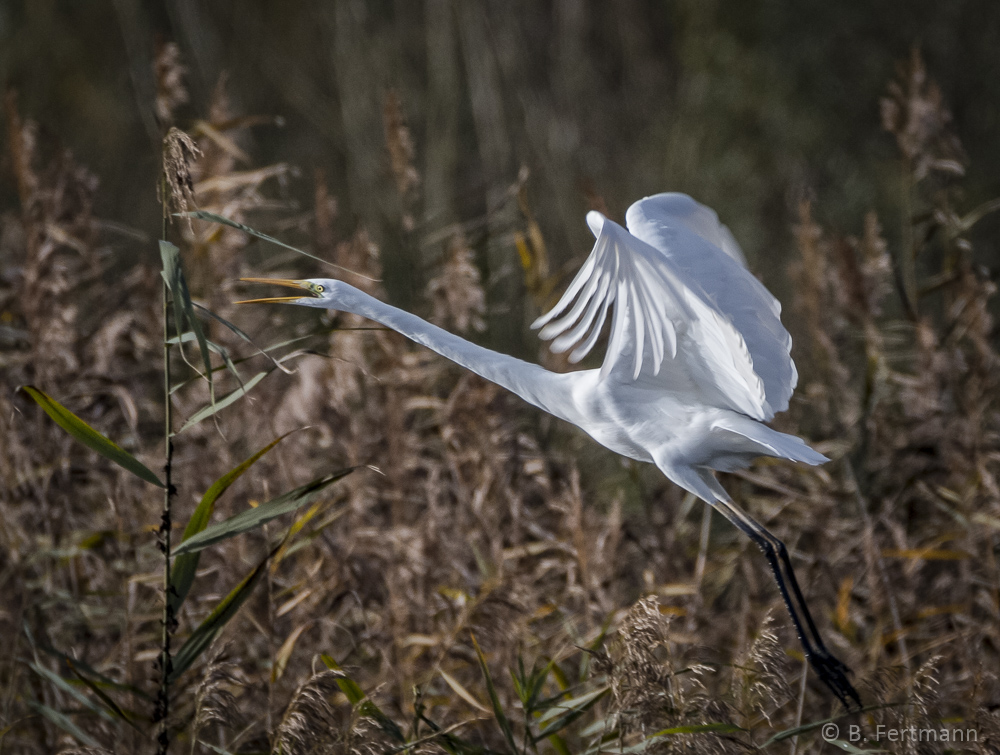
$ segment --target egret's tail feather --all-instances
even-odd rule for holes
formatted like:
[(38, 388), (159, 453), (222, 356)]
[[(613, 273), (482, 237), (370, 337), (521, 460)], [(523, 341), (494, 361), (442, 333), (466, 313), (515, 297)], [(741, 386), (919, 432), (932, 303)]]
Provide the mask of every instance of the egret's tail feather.
[(748, 461), (756, 456), (771, 456), (816, 465), (830, 461), (827, 457), (811, 448), (799, 437), (779, 432), (752, 419), (733, 416), (717, 421), (712, 430), (712, 435), (718, 438), (718, 457), (708, 461), (708, 466), (723, 471), (728, 471), (745, 466)]
[(679, 459), (666, 455), (654, 458), (656, 464), (669, 479), (709, 503), (726, 502), (732, 500), (715, 477), (713, 470), (727, 472), (746, 468), (757, 458), (764, 456), (782, 458), (814, 465), (830, 461), (827, 457), (814, 450), (798, 437), (779, 432), (749, 418), (733, 414), (717, 419), (701, 443), (691, 449), (687, 455)]

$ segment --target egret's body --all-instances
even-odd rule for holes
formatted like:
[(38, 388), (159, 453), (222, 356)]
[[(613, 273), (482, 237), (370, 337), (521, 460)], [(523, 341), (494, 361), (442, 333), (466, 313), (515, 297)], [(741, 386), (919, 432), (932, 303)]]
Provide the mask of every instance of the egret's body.
[(535, 406), (586, 431), (596, 442), (626, 457), (655, 464), (672, 481), (711, 504), (764, 549), (810, 662), (841, 701), (859, 698), (844, 674), (846, 668), (827, 652), (807, 610), (783, 544), (735, 506), (712, 472), (740, 469), (762, 454), (816, 465), (828, 460), (794, 436), (780, 433), (762, 424), (787, 407), (798, 377), (790, 355), (791, 339), (780, 321), (780, 304), (747, 269), (741, 250), (714, 212), (682, 194), (660, 194), (634, 203), (627, 213), (628, 230), (593, 211), (586, 218), (597, 240), (594, 250), (555, 307), (535, 322), (556, 353), (574, 348), (569, 361), (578, 362), (594, 347), (609, 313), (613, 311), (608, 348), (601, 368), (560, 374), (479, 346), (379, 300), (340, 280), (266, 281), (308, 290), (310, 296), (263, 299), (350, 312), (376, 321), (518, 395)]

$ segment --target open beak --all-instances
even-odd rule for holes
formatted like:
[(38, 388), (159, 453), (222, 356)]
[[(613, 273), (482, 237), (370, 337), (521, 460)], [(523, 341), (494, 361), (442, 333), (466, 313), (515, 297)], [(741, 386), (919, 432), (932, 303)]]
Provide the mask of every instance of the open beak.
[(295, 301), (305, 298), (317, 298), (310, 289), (307, 281), (300, 280), (284, 279), (246, 278), (242, 278), (239, 280), (246, 282), (276, 285), (292, 288), (300, 289), (306, 292), (306, 295), (252, 299), (234, 302), (237, 304), (260, 303), (279, 303)]

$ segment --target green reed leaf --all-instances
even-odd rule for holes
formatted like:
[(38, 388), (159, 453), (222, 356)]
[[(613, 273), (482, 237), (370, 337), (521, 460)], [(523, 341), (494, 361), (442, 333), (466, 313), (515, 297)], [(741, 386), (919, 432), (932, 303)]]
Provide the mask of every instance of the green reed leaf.
[(218, 542), (259, 527), (277, 517), (295, 510), (309, 503), (322, 491), (330, 485), (354, 471), (355, 467), (337, 471), (317, 479), (268, 502), (241, 512), (224, 521), (209, 527), (183, 541), (175, 552), (178, 556), (187, 553), (193, 553)]
[(179, 249), (171, 243), (161, 240), (159, 244), (163, 266), (163, 276), (172, 295), (175, 327), (178, 339), (181, 339), (184, 321), (195, 335), (198, 342), (204, 368), (203, 376), (208, 382), (211, 401), (214, 405), (214, 390), (213, 373), (208, 342), (200, 322), (194, 313), (194, 307), (181, 264)]
[(218, 322), (251, 346), (261, 355), (270, 360), (274, 367), (278, 368), (287, 374), (292, 374), (292, 370), (285, 367), (266, 352), (270, 349), (262, 349), (241, 329), (216, 313), (196, 303), (194, 306), (205, 314)]
[(242, 605), (250, 595), (263, 574), (272, 554), (269, 554), (257, 567), (227, 595), (195, 630), (173, 658), (169, 681), (176, 681), (210, 645), (220, 631), (236, 614)]
[(64, 430), (79, 442), (142, 479), (161, 488), (165, 486), (154, 473), (134, 457), (42, 391), (32, 386), (21, 386), (20, 389), (28, 395)]
[(84, 745), (97, 749), (103, 749), (101, 744), (92, 737), (80, 729), (71, 719), (64, 714), (54, 709), (30, 699), (25, 700), (27, 705), (54, 724), (68, 733)]
[(358, 684), (344, 673), (341, 667), (332, 656), (324, 653), (320, 657), (328, 669), (339, 672), (344, 675), (336, 680), (337, 685), (353, 706), (357, 706), (358, 713), (375, 721), (382, 730), (398, 742), (405, 744), (407, 739), (396, 723), (390, 718), (372, 701)]
[[(215, 481), (205, 493), (186, 525), (182, 538), (182, 543), (203, 531), (207, 527), (213, 513), (216, 502), (226, 490), (256, 462), (291, 433), (286, 433), (269, 444)], [(175, 612), (179, 609), (187, 595), (194, 580), (200, 557), (200, 551), (179, 554), (174, 562), (170, 581), (172, 588), (169, 599)]]
[(29, 666), (35, 673), (68, 694), (83, 706), (110, 722), (114, 721), (112, 715), (102, 707), (97, 705), (78, 689), (60, 675), (34, 662), (30, 662)]
[(580, 717), (611, 691), (609, 687), (603, 687), (575, 698), (556, 703), (553, 707), (547, 710), (538, 720), (539, 725), (549, 722), (535, 738), (535, 743), (559, 731)]
[(183, 217), (191, 217), (205, 221), (219, 223), (242, 231), (257, 238), (297, 253), (326, 265), (373, 282), (378, 282), (378, 279), (374, 279), (330, 262), (319, 257), (287, 244), (273, 237), (269, 236), (250, 227), (213, 213), (204, 211), (177, 213)]
[(239, 388), (220, 399), (212, 402), (191, 416), (180, 429), (172, 434), (177, 435), (231, 405), (244, 396), (274, 370), (270, 369), (255, 375)]
[[(207, 340), (209, 350), (217, 354), (222, 358), (225, 368), (234, 376), (241, 386), (243, 385), (243, 379), (237, 368), (235, 363), (228, 351), (225, 347), (210, 340)], [(197, 340), (197, 335), (190, 331), (182, 333), (180, 337), (176, 336), (167, 339), (167, 344), (182, 344)], [(213, 375), (217, 368), (213, 368)]]
[(865, 713), (893, 706), (885, 704), (862, 707), (860, 710), (844, 712), (839, 715), (808, 723), (779, 732), (773, 736), (761, 745), (760, 749), (764, 749), (773, 744), (800, 734), (809, 732), (829, 723), (838, 721), (854, 713), (864, 714)]
[(734, 733), (744, 730), (740, 727), (731, 723), (721, 722), (714, 723), (689, 725), (673, 727), (661, 730), (652, 735), (648, 739), (679, 734), (702, 733), (716, 732), (719, 733)]
[(110, 713), (118, 717), (131, 727), (143, 735), (145, 733), (138, 727), (125, 712), (108, 694), (104, 692), (96, 682), (83, 675), (71, 661), (67, 661), (70, 668), (79, 681), (89, 688), (105, 705)]
[(471, 635), (472, 642), (485, 678), (487, 689), (496, 719), (503, 733), (512, 754), (516, 755), (518, 751), (509, 721), (502, 708), (496, 688), (484, 655), (474, 635)]

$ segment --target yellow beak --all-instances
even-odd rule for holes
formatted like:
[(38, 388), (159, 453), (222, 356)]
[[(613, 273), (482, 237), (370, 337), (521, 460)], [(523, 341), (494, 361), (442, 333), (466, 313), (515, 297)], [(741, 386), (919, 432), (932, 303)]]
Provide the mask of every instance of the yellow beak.
[(305, 298), (313, 298), (308, 282), (303, 280), (283, 279), (247, 278), (241, 278), (240, 280), (245, 282), (262, 283), (300, 289), (306, 291), (308, 295), (304, 296), (294, 296), (263, 298), (245, 300), (234, 302), (237, 304), (260, 303), (277, 303), (293, 301)]

